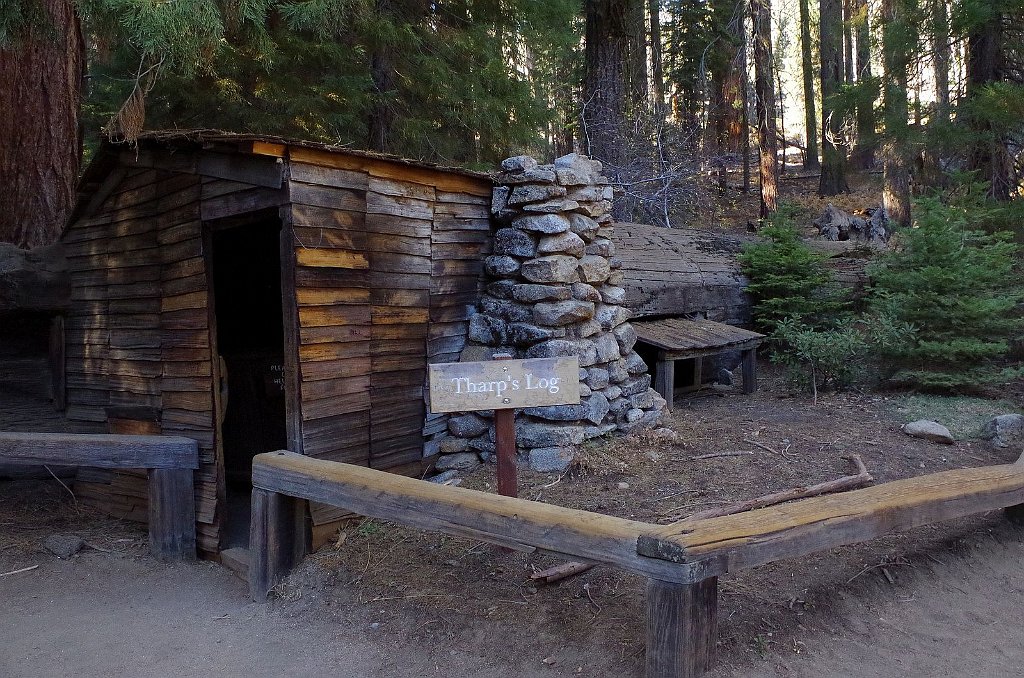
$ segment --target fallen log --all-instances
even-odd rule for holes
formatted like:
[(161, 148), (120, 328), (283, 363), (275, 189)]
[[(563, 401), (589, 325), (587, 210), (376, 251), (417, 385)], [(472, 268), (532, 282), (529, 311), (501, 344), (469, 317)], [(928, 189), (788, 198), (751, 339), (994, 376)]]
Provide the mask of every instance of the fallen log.
[(874, 481), (873, 476), (868, 472), (859, 455), (851, 455), (848, 459), (853, 462), (859, 472), (855, 475), (850, 475), (813, 485), (794, 488), (762, 496), (734, 504), (707, 510), (693, 514), (684, 520), (690, 521), (714, 518), (759, 509), (798, 499), (854, 489), (866, 486)]

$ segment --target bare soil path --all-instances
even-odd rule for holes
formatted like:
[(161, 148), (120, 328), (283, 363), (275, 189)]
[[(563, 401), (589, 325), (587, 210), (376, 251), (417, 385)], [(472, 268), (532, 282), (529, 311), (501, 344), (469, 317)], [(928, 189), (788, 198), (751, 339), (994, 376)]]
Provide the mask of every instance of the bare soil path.
[[(214, 563), (163, 565), (146, 556), (145, 533), (136, 525), (101, 517), (77, 505), (53, 479), (0, 481), (0, 574), (38, 564), (34, 570), (0, 577), (0, 678), (217, 676), (253, 678), (289, 676), (382, 677), (642, 676), (643, 580), (603, 567), (553, 586), (534, 586), (529, 572), (558, 562), (548, 557), (498, 553), (486, 545), (370, 520), (352, 523), (330, 544), (308, 558), (268, 605), (250, 604), (242, 582)], [(1019, 676), (1024, 662), (1024, 531), (992, 513), (742, 572), (721, 579), (719, 665), (712, 678)], [(768, 373), (760, 392), (750, 397), (722, 388), (678, 401), (669, 423), (678, 437), (650, 436), (585, 448), (578, 467), (566, 474), (523, 474), (521, 496), (652, 522), (668, 522), (697, 511), (803, 484), (835, 478), (852, 470), (842, 456), (859, 453), (878, 482), (958, 467), (1013, 462), (1020, 450), (999, 449), (964, 432), (955, 445), (939, 446), (900, 434), (900, 419), (919, 415), (908, 407), (947, 407), (946, 417), (960, 416), (986, 402), (913, 402), (881, 395), (825, 394), (815, 407), (804, 397), (789, 394), (781, 378)], [(91, 545), (69, 561), (59, 561), (40, 546), (53, 533), (78, 533)], [(485, 466), (465, 478), (464, 485), (486, 490), (493, 481), (493, 467)], [(1022, 401), (1016, 389), (1000, 394), (1013, 402), (992, 404), (996, 411)], [(720, 451), (739, 455), (696, 459)]]

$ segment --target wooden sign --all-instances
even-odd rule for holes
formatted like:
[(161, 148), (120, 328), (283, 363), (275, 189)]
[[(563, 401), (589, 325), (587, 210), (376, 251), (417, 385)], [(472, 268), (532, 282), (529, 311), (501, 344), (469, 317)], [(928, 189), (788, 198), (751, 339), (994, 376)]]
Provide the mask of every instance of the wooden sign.
[(577, 357), (569, 357), (434, 364), (429, 365), (429, 410), (434, 413), (521, 408), (580, 403), (579, 378), (579, 361)]

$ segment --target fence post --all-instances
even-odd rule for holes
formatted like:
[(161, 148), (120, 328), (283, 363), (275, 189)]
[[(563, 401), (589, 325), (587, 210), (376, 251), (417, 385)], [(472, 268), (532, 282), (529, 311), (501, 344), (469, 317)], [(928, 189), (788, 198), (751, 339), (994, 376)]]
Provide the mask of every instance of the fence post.
[(148, 471), (148, 511), (150, 548), (154, 556), (161, 560), (190, 560), (196, 558), (195, 500), (193, 486), (193, 470), (189, 468), (155, 468)]
[(680, 584), (648, 579), (646, 594), (647, 620), (646, 653), (646, 678), (695, 678), (701, 675), (712, 665), (716, 653), (717, 633), (717, 577), (711, 577), (693, 584)]
[(249, 575), (250, 595), (255, 600), (262, 603), (273, 588), (309, 550), (309, 537), (305, 519), (305, 501), (254, 486), (252, 494), (249, 550), (250, 558)]

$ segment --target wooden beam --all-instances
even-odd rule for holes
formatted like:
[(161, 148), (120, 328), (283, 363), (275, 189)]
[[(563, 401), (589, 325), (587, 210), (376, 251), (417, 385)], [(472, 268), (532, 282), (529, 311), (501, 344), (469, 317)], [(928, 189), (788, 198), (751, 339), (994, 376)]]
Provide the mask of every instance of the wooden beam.
[(636, 549), (638, 536), (653, 533), (659, 526), (594, 513), (455, 487), (444, 486), (353, 465), (315, 459), (283, 451), (257, 455), (253, 461), (253, 485), (257, 488), (344, 508), (366, 516), (390, 520), (406, 525), (485, 541), (522, 550), (539, 549), (580, 559), (609, 564), (665, 581), (687, 581), (688, 568), (656, 559), (639, 556)]
[(674, 394), (675, 370), (675, 363), (673, 359), (668, 359), (664, 357), (663, 352), (659, 351), (659, 355), (655, 371), (655, 382), (654, 389), (666, 400), (666, 411), (671, 412), (673, 408)]
[(640, 554), (690, 566), (692, 581), (787, 558), (797, 557), (843, 545), (866, 541), (892, 532), (1012, 506), (1024, 503), (1024, 459), (1024, 455), (1014, 464), (954, 470), (891, 482), (842, 494), (810, 498), (788, 504), (723, 517), (701, 520), (684, 520), (639, 536), (637, 548)]
[(752, 394), (757, 390), (756, 373), (756, 348), (750, 348), (742, 352), (742, 385), (744, 394)]
[(191, 560), (196, 558), (195, 500), (192, 469), (153, 468), (149, 472), (148, 509), (149, 538), (151, 551), (158, 560)]
[(694, 678), (703, 674), (714, 663), (717, 638), (717, 577), (712, 577), (693, 584), (676, 584), (649, 579), (646, 591), (647, 624), (646, 647), (646, 678)]
[(249, 551), (250, 555), (249, 578), (250, 593), (253, 599), (259, 601), (265, 600), (269, 592), (288, 572), (292, 567), (308, 553), (310, 546), (310, 531), (305, 518), (305, 502), (292, 497), (254, 487), (252, 494)]
[(147, 468), (198, 469), (198, 443), (193, 439), (174, 436), (44, 433), (0, 432), (0, 458), (4, 463), (36, 465), (88, 466), (102, 468)]

